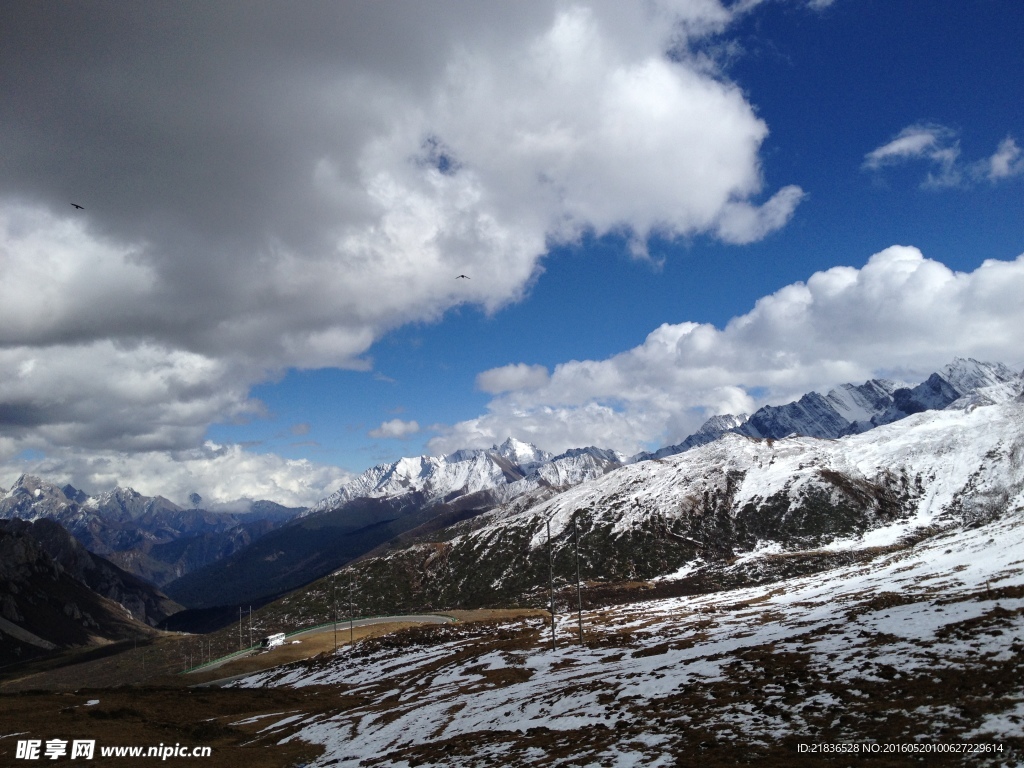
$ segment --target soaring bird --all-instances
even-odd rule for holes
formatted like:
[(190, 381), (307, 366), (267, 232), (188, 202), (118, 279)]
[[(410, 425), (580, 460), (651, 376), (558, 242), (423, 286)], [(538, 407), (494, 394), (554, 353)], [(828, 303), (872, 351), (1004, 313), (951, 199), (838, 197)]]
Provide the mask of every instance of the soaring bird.
[(467, 276), (468, 275), (462, 274), (461, 274), (457, 276), (456, 279), (472, 279)]
[(84, 206), (75, 203), (71, 203), (71, 204), (75, 209), (84, 210)]

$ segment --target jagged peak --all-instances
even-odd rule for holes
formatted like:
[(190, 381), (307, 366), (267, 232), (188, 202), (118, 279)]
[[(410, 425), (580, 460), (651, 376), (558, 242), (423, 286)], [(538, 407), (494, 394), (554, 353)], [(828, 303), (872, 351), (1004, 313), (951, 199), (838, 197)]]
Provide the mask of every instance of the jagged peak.
[(12, 490), (19, 488), (34, 489), (45, 483), (44, 480), (38, 476), (26, 473), (22, 473), (17, 479), (12, 487)]
[(721, 414), (713, 415), (705, 421), (697, 431), (698, 433), (703, 434), (719, 433), (732, 428), (737, 427), (749, 419), (749, 414), (743, 413), (738, 415), (730, 414)]
[(539, 448), (531, 443), (525, 442), (510, 436), (500, 445), (494, 445), (491, 450), (518, 465), (522, 466), (531, 465), (551, 460), (552, 454)]
[(568, 458), (575, 458), (581, 456), (589, 456), (601, 460), (622, 463), (626, 461), (627, 457), (617, 451), (610, 449), (604, 449), (593, 446), (578, 448), (572, 448), (552, 458), (551, 461), (553, 462)]
[(102, 492), (93, 498), (102, 501), (112, 500), (131, 499), (141, 498), (142, 494), (137, 491), (133, 488), (129, 486), (125, 487), (120, 486), (116, 486), (109, 490)]
[[(6, 494), (11, 495), (19, 491), (39, 497), (46, 495), (65, 495), (62, 488), (38, 476), (26, 473), (22, 473), (17, 479), (12, 487)], [(4, 493), (0, 490), (0, 494)]]
[(955, 357), (952, 362), (943, 367), (939, 373), (960, 395), (964, 395), (982, 387), (1005, 383), (1021, 377), (1018, 373), (1001, 363), (992, 363), (980, 361), (973, 358)]
[(442, 459), (450, 463), (470, 461), (474, 460), (489, 452), (484, 449), (459, 449), (451, 453), (444, 455)]

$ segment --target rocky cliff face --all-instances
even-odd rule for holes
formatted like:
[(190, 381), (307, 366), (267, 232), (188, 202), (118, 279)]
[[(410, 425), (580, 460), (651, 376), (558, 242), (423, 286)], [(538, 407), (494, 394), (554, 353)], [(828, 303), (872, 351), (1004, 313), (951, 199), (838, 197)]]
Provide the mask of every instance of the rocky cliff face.
[(46, 547), (34, 534), (32, 525), (4, 520), (0, 525), (0, 665), (23, 661), (58, 650), (147, 635), (154, 631), (147, 624), (136, 621), (125, 607), (97, 593), (62, 567), (49, 553)]
[(11, 533), (21, 533), (35, 540), (63, 572), (85, 585), (98, 594), (123, 606), (136, 620), (155, 626), (174, 613), (183, 608), (147, 582), (123, 570), (107, 560), (91, 553), (61, 526), (53, 520), (43, 518), (32, 522), (17, 519), (10, 521), (0, 521), (5, 530)]

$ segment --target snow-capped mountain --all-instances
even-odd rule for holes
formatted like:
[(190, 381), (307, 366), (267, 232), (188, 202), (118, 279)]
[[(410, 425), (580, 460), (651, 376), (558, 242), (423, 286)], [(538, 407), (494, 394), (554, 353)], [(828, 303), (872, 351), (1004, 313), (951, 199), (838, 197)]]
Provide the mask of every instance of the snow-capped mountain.
[(130, 488), (117, 487), (92, 497), (70, 485), (60, 486), (31, 475), (21, 475), (9, 491), (0, 491), (0, 519), (18, 518), (28, 521), (50, 519), (60, 524), (92, 553), (105, 557), (128, 572), (161, 586), (189, 571), (240, 549), (299, 512), (268, 502), (253, 502), (254, 513), (249, 515), (212, 512), (200, 509), (185, 509), (160, 496), (148, 497)]
[(983, 523), (1004, 511), (1009, 503), (1020, 503), (1024, 482), (1024, 395), (999, 404), (922, 412), (872, 430), (834, 440), (801, 436), (771, 441), (728, 432), (716, 441), (667, 458), (633, 464), (580, 484), (526, 509), (513, 504), (490, 513), (476, 529), (448, 539), (389, 554), (385, 565), (356, 565), (368, 592), (378, 592), (384, 602), (397, 592), (393, 585), (373, 584), (386, 574), (409, 573), (419, 588), (409, 606), (477, 605), (523, 601), (548, 580), (547, 534), (549, 522), (556, 570), (572, 571), (573, 518), (578, 521), (582, 578), (615, 581), (661, 576), (699, 563), (725, 562), (739, 554), (767, 547), (783, 551), (835, 547), (843, 539), (881, 547), (922, 531)]
[(845, 383), (831, 390), (825, 395), (812, 391), (796, 401), (779, 406), (764, 406), (749, 416), (718, 415), (711, 418), (695, 433), (682, 442), (651, 453), (638, 454), (633, 461), (661, 458), (688, 450), (715, 440), (728, 431), (750, 437), (775, 439), (796, 435), (824, 438), (837, 438), (845, 435), (861, 433), (923, 411), (944, 409), (962, 400), (965, 407), (971, 401), (979, 404), (1003, 402), (1019, 394), (1024, 386), (1024, 377), (1001, 363), (986, 363), (967, 358), (956, 358), (916, 387), (885, 379), (872, 379), (860, 385)]
[(510, 437), (504, 442), (489, 449), (464, 449), (441, 457), (425, 456), (404, 458), (369, 469), (309, 509), (305, 514), (309, 515), (337, 508), (358, 498), (400, 497), (411, 494), (421, 494), (426, 504), (488, 491), (496, 504), (541, 489), (560, 490), (606, 473), (624, 464), (627, 457), (614, 451), (592, 447), (573, 449), (555, 456), (532, 445)]
[(521, 509), (540, 502), (590, 478), (598, 477), (621, 466), (626, 457), (615, 452), (596, 448), (574, 449), (556, 456), (511, 438), (487, 450), (461, 450), (442, 457), (417, 456), (370, 468), (294, 521), (268, 534), (244, 550), (166, 585), (167, 593), (190, 608), (249, 602), (300, 587), (380, 547), (404, 546), (405, 541), (429, 536), (454, 524), (472, 520), (513, 499)]
[[(928, 762), (955, 765), (935, 733), (981, 755), (978, 765), (1020, 765), (1024, 747), (1020, 685), (1024, 646), (1024, 395), (1004, 399), (1005, 383), (996, 381), (940, 410), (924, 411), (869, 431), (834, 439), (803, 437), (767, 440), (732, 433), (676, 456), (626, 466), (512, 516), (495, 513), (489, 525), (455, 538), (351, 565), (360, 613), (392, 612), (418, 589), (419, 608), (529, 602), (546, 606), (551, 573), (556, 587), (554, 626), (536, 616), (494, 624), (451, 624), (361, 643), (315, 660), (261, 672), (231, 683), (236, 687), (310, 689), (300, 713), (258, 726), (278, 740), (303, 738), (325, 747), (318, 764), (356, 766), (371, 762), (443, 766), (492, 760), (520, 766), (551, 758), (574, 764), (669, 764), (680, 755), (694, 755), (715, 766), (753, 761), (792, 765), (801, 745), (831, 744), (882, 755), (886, 744), (903, 745), (892, 765)], [(330, 581), (289, 596), (268, 616), (273, 628), (321, 622), (332, 597)], [(573, 518), (579, 529), (579, 567), (574, 558)], [(577, 604), (576, 567), (583, 577), (583, 599)]]
[(718, 439), (727, 432), (735, 430), (745, 423), (749, 417), (746, 413), (738, 416), (730, 414), (714, 415), (706, 421), (697, 432), (690, 435), (680, 443), (664, 447), (652, 453), (643, 452), (631, 458), (630, 463), (652, 459), (657, 459), (683, 452)]

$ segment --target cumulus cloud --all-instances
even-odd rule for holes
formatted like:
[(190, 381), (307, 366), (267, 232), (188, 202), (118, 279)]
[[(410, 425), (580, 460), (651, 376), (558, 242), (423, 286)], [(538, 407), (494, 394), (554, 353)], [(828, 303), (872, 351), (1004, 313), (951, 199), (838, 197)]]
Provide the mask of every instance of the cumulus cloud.
[(144, 341), (128, 344), (107, 339), (85, 343), (0, 347), (0, 367), (6, 374), (0, 378), (0, 427), (13, 440), (8, 452), (26, 448), (45, 450), (50, 446), (141, 451), (178, 449), (199, 444), (208, 425), (214, 420), (248, 418), (262, 413), (262, 405), (248, 397), (243, 373), (233, 368), (232, 362)]
[[(863, 268), (834, 267), (759, 299), (750, 312), (732, 319), (724, 328), (695, 323), (665, 324), (651, 332), (642, 345), (603, 360), (572, 361), (556, 366), (545, 384), (509, 389), (493, 399), (484, 415), (452, 426), (432, 441), (431, 450), (443, 452), (467, 445), (486, 446), (512, 435), (554, 451), (594, 443), (628, 452), (681, 440), (712, 414), (750, 412), (762, 405), (784, 403), (812, 389), (825, 391), (842, 382), (860, 382), (877, 375), (912, 381), (922, 379), (958, 354), (1021, 366), (1019, 331), (1024, 325), (1024, 254), (1013, 261), (988, 260), (972, 273), (957, 273), (912, 247), (893, 246), (873, 256)], [(511, 366), (496, 370), (499, 380)]]
[[(785, 225), (803, 193), (796, 187), (763, 190), (758, 153), (769, 129), (738, 87), (696, 50), (707, 36), (722, 33), (740, 8), (712, 0), (576, 4), (535, 0), (512, 5), (453, 2), (396, 5), (371, 2), (308, 5), (298, 14), (288, 4), (218, 5), (147, 4), (140, 9), (114, 4), (16, 5), (0, 29), (0, 87), (7, 96), (0, 124), (0, 417), (7, 456), (25, 450), (183, 451), (199, 445), (206, 424), (258, 414), (247, 393), (253, 385), (288, 367), (370, 368), (363, 355), (382, 334), (407, 322), (437, 319), (450, 308), (470, 303), (491, 311), (522, 298), (549, 246), (591, 233), (627, 232), (642, 253), (645, 238), (705, 235), (734, 243), (752, 242)], [(521, 381), (542, 385), (538, 372), (526, 370)], [(495, 374), (481, 386), (503, 386)]]
[(420, 429), (419, 425), (415, 420), (405, 421), (396, 418), (382, 423), (377, 429), (372, 430), (367, 434), (374, 438), (404, 438), (414, 434), (418, 433)]
[(746, 244), (763, 239), (767, 235), (781, 228), (791, 217), (797, 206), (805, 195), (802, 189), (794, 184), (783, 188), (759, 208), (745, 201), (732, 202), (722, 207), (717, 227), (717, 233), (723, 241), (736, 244)]
[(921, 186), (937, 188), (969, 185), (982, 180), (995, 182), (1024, 173), (1024, 159), (1012, 136), (1006, 137), (999, 145), (995, 153), (989, 158), (970, 162), (961, 160), (961, 151), (956, 131), (943, 126), (931, 124), (919, 124), (906, 127), (891, 141), (871, 151), (865, 156), (864, 167), (876, 171), (884, 167), (896, 165), (915, 160), (922, 160), (932, 165)]

